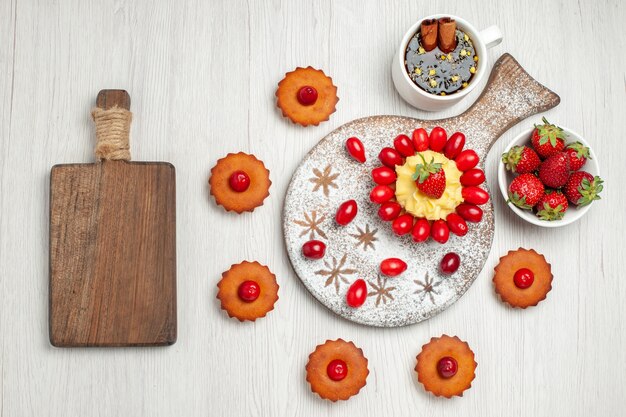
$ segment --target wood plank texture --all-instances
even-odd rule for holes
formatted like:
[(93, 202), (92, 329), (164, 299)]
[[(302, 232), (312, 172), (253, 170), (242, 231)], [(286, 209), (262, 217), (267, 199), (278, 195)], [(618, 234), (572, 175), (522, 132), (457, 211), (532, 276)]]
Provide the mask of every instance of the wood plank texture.
[(52, 344), (59, 347), (169, 345), (176, 341), (176, 291), (175, 180), (174, 167), (166, 163), (149, 163), (118, 161), (106, 161), (94, 164), (57, 165), (51, 172), (50, 230), (50, 339)]
[[(610, 50), (612, 40), (625, 39), (626, 2), (619, 0), (580, 0), (505, 2), (490, 0), (318, 0), (182, 0), (174, 2), (139, 0), (64, 1), (6, 0), (0, 2), (0, 409), (2, 416), (346, 416), (621, 416), (625, 415), (626, 323), (622, 215), (626, 195), (620, 188), (626, 169), (617, 152), (626, 106), (626, 54)], [(443, 12), (460, 15), (480, 29), (496, 23), (505, 35), (503, 42), (489, 52), (490, 66), (503, 52), (510, 52), (532, 76), (561, 96), (561, 104), (545, 114), (548, 119), (580, 132), (596, 150), (606, 184), (603, 199), (578, 223), (557, 230), (534, 228), (512, 214), (498, 194), (494, 195), (496, 231), (492, 250), (484, 269), (468, 292), (452, 308), (424, 323), (400, 329), (369, 329), (335, 317), (312, 298), (290, 269), (281, 237), (281, 209), (288, 181), (299, 161), (320, 138), (345, 122), (368, 115), (395, 114), (426, 119), (460, 114), (480, 93), (481, 85), (462, 103), (439, 115), (420, 112), (405, 104), (392, 87), (390, 63), (405, 30), (421, 16)], [(99, 88), (116, 85), (133, 93), (132, 158), (145, 161), (166, 160), (177, 166), (178, 343), (166, 349), (55, 349), (48, 341), (48, 252), (50, 168), (56, 163), (92, 161), (94, 132), (89, 110)], [(317, 343), (340, 337), (356, 342), (368, 357), (371, 371), (366, 388), (349, 401), (330, 405), (311, 394), (303, 375), (307, 356)], [(441, 333), (456, 334), (471, 344), (478, 362), (476, 381), (464, 397), (448, 401), (424, 394), (412, 371), (421, 345)], [(273, 184), (264, 206), (245, 216), (225, 212), (211, 201), (206, 183), (211, 166), (228, 152), (252, 152), (268, 166)], [(520, 312), (506, 308), (494, 295), (490, 273), (501, 255), (518, 246), (532, 247), (547, 256), (555, 273), (554, 289), (539, 307)], [(308, 64), (325, 70), (337, 84), (340, 100), (331, 120), (316, 127), (300, 128), (283, 119), (275, 107), (274, 88), (285, 72)], [(224, 269), (245, 259), (261, 261), (276, 274), (281, 291), (274, 312), (252, 324), (229, 319), (219, 308), (215, 287)], [(490, 190), (497, 190), (496, 169), (501, 152), (513, 137), (539, 120), (536, 116), (513, 127), (491, 148), (486, 165)]]

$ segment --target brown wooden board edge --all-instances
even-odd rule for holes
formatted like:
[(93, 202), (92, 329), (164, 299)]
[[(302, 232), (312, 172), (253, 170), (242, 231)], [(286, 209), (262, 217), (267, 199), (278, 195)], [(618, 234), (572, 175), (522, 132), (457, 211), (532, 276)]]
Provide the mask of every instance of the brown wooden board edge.
[[(174, 271), (174, 283), (172, 292), (173, 296), (173, 329), (171, 337), (162, 342), (152, 343), (92, 344), (66, 344), (60, 343), (53, 338), (53, 334), (51, 326), (52, 306), (51, 294), (52, 264), (52, 253), (50, 249), (51, 237), (51, 224), (49, 220), (48, 229), (48, 331), (49, 341), (52, 346), (58, 348), (84, 348), (113, 347), (155, 347), (170, 346), (176, 343), (177, 339), (178, 331), (177, 296), (177, 256), (174, 257), (173, 265)], [(176, 198), (176, 170), (174, 164), (167, 162), (137, 161), (114, 161), (123, 163), (139, 165), (160, 165), (169, 166), (174, 177), (173, 190)], [(94, 162), (90, 163), (73, 163), (57, 164), (53, 165), (50, 172), (49, 185), (49, 190), (52, 190), (52, 174), (55, 169), (68, 166), (85, 166), (98, 164), (103, 162)], [(52, 193), (49, 193), (48, 206), (48, 219), (50, 219), (52, 203)], [(177, 241), (176, 228), (174, 228), (174, 240)], [(174, 217), (176, 220), (176, 202), (174, 205)], [(175, 254), (176, 256), (177, 244), (175, 243)]]

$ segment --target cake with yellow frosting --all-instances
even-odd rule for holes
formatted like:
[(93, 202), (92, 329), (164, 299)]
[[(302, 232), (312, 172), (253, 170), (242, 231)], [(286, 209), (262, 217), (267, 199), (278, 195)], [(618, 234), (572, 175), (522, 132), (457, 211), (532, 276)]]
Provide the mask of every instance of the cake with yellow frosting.
[(424, 242), (430, 239), (442, 244), (446, 243), (451, 235), (463, 238), (470, 230), (468, 223), (481, 222), (484, 213), (479, 206), (488, 203), (489, 197), (487, 191), (480, 187), (485, 180), (484, 172), (477, 166), (479, 162), (478, 154), (472, 149), (463, 149), (465, 142), (465, 135), (461, 132), (455, 132), (448, 138), (446, 131), (440, 127), (434, 127), (429, 134), (424, 128), (415, 129), (411, 137), (401, 134), (393, 140), (394, 148), (384, 147), (378, 156), (383, 166), (375, 167), (372, 171), (372, 178), (376, 186), (370, 191), (370, 200), (374, 203), (380, 204), (378, 215), (381, 220), (391, 222), (392, 232), (398, 236), (411, 235), (414, 242)]
[(457, 167), (455, 162), (446, 158), (443, 154), (429, 150), (420, 152), (427, 161), (433, 160), (441, 164), (445, 174), (446, 185), (442, 197), (434, 199), (426, 195), (417, 188), (416, 182), (413, 178), (416, 166), (422, 161), (418, 154), (407, 157), (404, 164), (396, 166), (396, 187), (395, 194), (397, 202), (409, 213), (418, 218), (425, 218), (432, 221), (446, 218), (449, 214), (455, 212), (456, 207), (463, 202), (462, 191), (460, 180), (462, 173)]

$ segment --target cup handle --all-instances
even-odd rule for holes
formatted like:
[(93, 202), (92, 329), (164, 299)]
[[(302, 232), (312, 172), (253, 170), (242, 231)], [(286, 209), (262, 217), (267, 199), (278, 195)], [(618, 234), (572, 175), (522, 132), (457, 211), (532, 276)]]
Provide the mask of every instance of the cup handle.
[(479, 35), (482, 40), (486, 46), (486, 48), (490, 48), (496, 46), (502, 42), (503, 36), (500, 30), (497, 26), (493, 25), (481, 31)]

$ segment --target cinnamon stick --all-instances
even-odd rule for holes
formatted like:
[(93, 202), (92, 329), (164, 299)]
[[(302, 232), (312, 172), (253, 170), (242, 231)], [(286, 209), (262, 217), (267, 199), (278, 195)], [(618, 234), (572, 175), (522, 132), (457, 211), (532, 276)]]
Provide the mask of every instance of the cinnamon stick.
[(438, 25), (436, 19), (430, 19), (428, 20), (424, 20), (421, 24), (420, 30), (421, 34), (421, 40), (422, 46), (426, 51), (430, 51), (437, 46), (438, 30)]
[(444, 17), (439, 19), (438, 24), (438, 45), (440, 50), (445, 53), (449, 53), (455, 49), (457, 44), (456, 35), (456, 21), (448, 17)]

